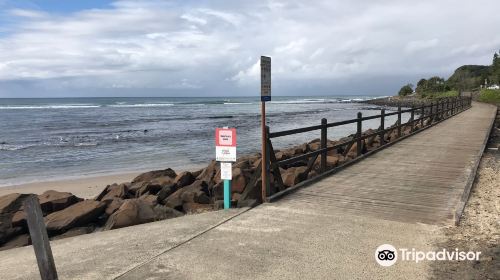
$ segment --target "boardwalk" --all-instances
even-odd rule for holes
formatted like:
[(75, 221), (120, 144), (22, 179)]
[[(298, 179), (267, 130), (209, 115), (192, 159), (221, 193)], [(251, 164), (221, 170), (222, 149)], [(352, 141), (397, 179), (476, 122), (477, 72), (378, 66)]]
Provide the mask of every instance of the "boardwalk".
[[(442, 225), (453, 223), (455, 214), (463, 205), (462, 198), (466, 197), (495, 112), (495, 107), (475, 103), (472, 108), (437, 125), (402, 141), (334, 175), (302, 189), (274, 203), (261, 205), (252, 209), (236, 209), (196, 215), (56, 241), (52, 243), (55, 260), (61, 278), (68, 279), (401, 279), (425, 279), (432, 276), (431, 262), (399, 262), (391, 268), (380, 267), (374, 260), (375, 247), (388, 242), (398, 248), (416, 248), (422, 251), (436, 249), (442, 236)], [(0, 273), (2, 279), (34, 279), (38, 275), (32, 247), (0, 252)]]
[(494, 107), (477, 103), (474, 108), (407, 139), (354, 165), (339, 173), (285, 198), (285, 200), (301, 201), (312, 206), (329, 208), (333, 211), (351, 212), (358, 215), (364, 215), (407, 222), (420, 222), (434, 224), (445, 224), (455, 221), (462, 206), (461, 199), (466, 197), (469, 180), (475, 164), (482, 153), (494, 114)]

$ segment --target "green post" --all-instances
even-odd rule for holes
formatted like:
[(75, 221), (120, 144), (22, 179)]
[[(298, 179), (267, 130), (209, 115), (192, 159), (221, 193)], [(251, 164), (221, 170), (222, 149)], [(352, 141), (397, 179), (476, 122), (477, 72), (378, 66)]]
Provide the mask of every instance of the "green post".
[(224, 209), (229, 209), (231, 206), (231, 180), (224, 180)]

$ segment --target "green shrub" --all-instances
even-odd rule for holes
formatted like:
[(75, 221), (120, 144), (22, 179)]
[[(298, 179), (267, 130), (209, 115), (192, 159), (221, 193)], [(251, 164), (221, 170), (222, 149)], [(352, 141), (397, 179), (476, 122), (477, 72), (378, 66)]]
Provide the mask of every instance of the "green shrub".
[(500, 90), (486, 89), (482, 89), (479, 96), (478, 100), (482, 102), (490, 103), (495, 104), (500, 104)]

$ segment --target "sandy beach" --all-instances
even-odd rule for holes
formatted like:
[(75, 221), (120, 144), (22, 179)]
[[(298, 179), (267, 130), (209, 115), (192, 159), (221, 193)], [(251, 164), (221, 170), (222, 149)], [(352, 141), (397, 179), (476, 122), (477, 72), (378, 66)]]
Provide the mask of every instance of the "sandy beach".
[(140, 173), (138, 171), (133, 173), (127, 173), (98, 176), (91, 176), (71, 179), (67, 179), (50, 181), (29, 183), (4, 187), (0, 187), (0, 196), (6, 195), (12, 193), (31, 193), (40, 194), (48, 190), (52, 190), (68, 192), (72, 193), (81, 198), (93, 198), (103, 190), (105, 186), (109, 184), (126, 182), (130, 181)]

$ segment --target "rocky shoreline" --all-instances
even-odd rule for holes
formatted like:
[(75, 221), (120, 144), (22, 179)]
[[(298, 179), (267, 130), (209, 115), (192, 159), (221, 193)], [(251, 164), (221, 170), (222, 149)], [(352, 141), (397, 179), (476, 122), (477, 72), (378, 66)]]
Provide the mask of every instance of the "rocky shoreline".
[[(38, 196), (49, 236), (53, 240), (106, 230), (110, 230), (129, 226), (209, 211), (217, 210), (223, 208), (223, 183), (220, 178), (220, 164), (212, 160), (206, 167), (199, 170), (177, 173), (171, 168), (143, 173), (129, 182), (107, 185), (94, 199), (82, 199), (68, 192), (61, 192), (50, 190)], [(31, 244), (27, 227), (25, 214), (22, 203), (27, 194), (14, 193), (0, 197), (0, 250), (24, 246)], [(232, 204), (236, 207), (252, 207), (261, 203), (260, 192), (260, 154), (241, 156), (233, 166), (232, 195)], [(296, 162), (280, 168), (281, 177), (283, 184), (282, 188), (288, 188), (320, 174), (320, 157), (311, 165), (307, 160)], [(327, 157), (327, 169), (337, 167), (357, 157), (357, 145), (354, 143), (329, 151)], [(320, 138), (307, 143), (281, 150), (275, 150), (276, 160), (284, 160), (320, 149)], [(376, 135), (362, 141), (362, 154), (380, 147), (380, 136)], [(385, 135), (385, 142), (395, 141), (398, 137), (395, 123)], [(354, 134), (338, 140), (327, 140), (328, 147), (352, 141)], [(271, 188), (277, 187), (276, 173), (271, 172)], [(410, 127), (405, 125), (402, 129), (402, 136), (410, 134)], [(368, 129), (362, 135), (372, 134), (376, 130)], [(421, 128), (419, 121), (415, 126), (416, 131)], [(426, 119), (425, 124), (429, 123), (431, 119)]]
[(399, 96), (394, 96), (390, 97), (378, 98), (375, 99), (360, 101), (360, 103), (372, 104), (373, 105), (391, 107), (399, 107), (397, 106), (409, 108), (412, 107), (418, 107), (424, 105), (430, 105), (431, 101), (431, 100), (419, 98), (414, 96), (401, 97)]

